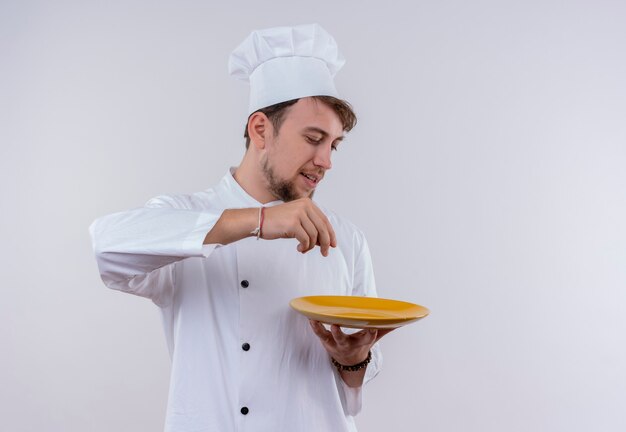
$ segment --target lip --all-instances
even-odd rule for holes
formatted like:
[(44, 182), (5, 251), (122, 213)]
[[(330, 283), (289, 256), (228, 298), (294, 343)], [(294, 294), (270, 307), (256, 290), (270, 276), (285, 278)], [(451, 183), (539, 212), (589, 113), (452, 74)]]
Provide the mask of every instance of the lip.
[(309, 175), (316, 177), (316, 181), (313, 181), (308, 178), (302, 173), (298, 174), (303, 180), (305, 184), (308, 188), (313, 189), (318, 185), (322, 178), (322, 177), (316, 175), (310, 174)]

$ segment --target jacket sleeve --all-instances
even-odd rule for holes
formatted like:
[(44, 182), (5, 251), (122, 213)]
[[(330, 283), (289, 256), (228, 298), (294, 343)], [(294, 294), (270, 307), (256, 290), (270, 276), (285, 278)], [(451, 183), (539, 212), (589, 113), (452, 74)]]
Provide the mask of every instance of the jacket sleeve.
[(144, 207), (102, 217), (94, 221), (89, 228), (93, 247), (101, 277), (107, 287), (149, 298), (157, 305), (163, 307), (168, 305), (172, 297), (174, 264), (183, 259), (191, 257), (208, 257), (217, 245), (202, 245), (206, 235), (213, 227), (221, 216), (222, 210), (198, 210), (190, 207), (187, 199), (180, 197), (163, 196), (151, 199)]
[[(355, 247), (356, 251), (355, 255), (354, 276), (352, 295), (357, 296), (377, 297), (377, 294), (371, 257), (368, 245), (364, 236), (360, 231), (355, 236)], [(354, 416), (360, 412), (362, 407), (362, 387), (354, 388), (349, 387), (340, 377), (339, 379), (342, 388), (344, 403), (344, 407), (346, 414)], [(367, 367), (363, 384), (365, 384), (370, 381), (380, 372), (382, 365), (382, 355), (379, 343), (377, 343), (371, 348), (372, 358)]]

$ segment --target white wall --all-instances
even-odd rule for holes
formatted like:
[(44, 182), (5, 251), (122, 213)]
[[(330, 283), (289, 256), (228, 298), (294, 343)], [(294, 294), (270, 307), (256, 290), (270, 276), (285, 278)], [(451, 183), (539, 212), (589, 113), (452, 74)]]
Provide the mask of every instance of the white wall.
[(357, 223), (367, 234), (373, 255), (380, 295), (424, 304), (433, 311), (429, 318), (394, 332), (384, 340), (385, 370), (366, 390), (364, 412), (357, 418), (361, 431), (626, 431), (626, 168), (626, 3), (619, 1), (414, 1), (377, 3), (349, 1), (215, 3), (198, 1), (38, 2), (0, 2), (0, 164), (2, 296), (0, 303), (0, 415), (2, 431), (161, 431), (168, 385), (169, 361), (156, 308), (149, 301), (109, 290), (100, 283), (86, 228), (96, 216), (141, 205), (154, 194), (198, 191), (214, 184), (242, 156), (247, 88), (227, 75), (227, 55), (252, 29), (278, 25), (318, 22), (335, 36), (348, 62), (337, 78), (337, 87), (357, 108), (359, 124), (337, 155), (319, 200)]

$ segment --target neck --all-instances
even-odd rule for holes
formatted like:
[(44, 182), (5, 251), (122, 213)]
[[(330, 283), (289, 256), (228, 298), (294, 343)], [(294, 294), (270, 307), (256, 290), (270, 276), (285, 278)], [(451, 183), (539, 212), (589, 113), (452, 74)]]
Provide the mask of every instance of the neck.
[(267, 182), (263, 174), (260, 161), (249, 148), (246, 152), (239, 166), (234, 174), (234, 178), (244, 191), (256, 200), (263, 204), (278, 200), (267, 188)]

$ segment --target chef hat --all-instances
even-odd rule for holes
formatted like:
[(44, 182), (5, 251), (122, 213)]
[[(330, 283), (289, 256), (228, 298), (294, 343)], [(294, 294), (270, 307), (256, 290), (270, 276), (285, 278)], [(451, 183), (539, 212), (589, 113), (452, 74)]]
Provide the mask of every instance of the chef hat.
[(250, 82), (250, 98), (248, 115), (259, 109), (290, 100), (310, 96), (338, 96), (332, 78), (345, 62), (339, 51), (334, 38), (318, 24), (309, 24), (290, 27), (278, 27), (254, 31), (231, 53), (229, 60), (229, 73), (236, 78)]

